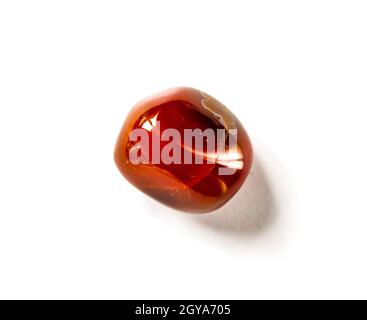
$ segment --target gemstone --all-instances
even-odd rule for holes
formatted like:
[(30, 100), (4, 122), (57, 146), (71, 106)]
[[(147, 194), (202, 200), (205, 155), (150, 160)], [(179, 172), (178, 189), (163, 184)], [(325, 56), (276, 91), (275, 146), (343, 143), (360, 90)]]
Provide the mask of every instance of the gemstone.
[(245, 182), (251, 168), (253, 157), (251, 142), (244, 128), (237, 118), (221, 103), (204, 92), (190, 88), (173, 88), (147, 98), (135, 105), (126, 118), (118, 138), (115, 149), (115, 161), (119, 170), (128, 181), (147, 195), (170, 207), (184, 212), (205, 213), (213, 211), (221, 207), (231, 199)]

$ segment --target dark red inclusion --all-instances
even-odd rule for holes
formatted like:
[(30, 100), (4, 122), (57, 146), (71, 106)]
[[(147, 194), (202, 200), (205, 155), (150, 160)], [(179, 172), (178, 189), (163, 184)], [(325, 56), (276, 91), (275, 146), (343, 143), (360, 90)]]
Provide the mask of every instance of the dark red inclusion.
[[(209, 163), (204, 160), (204, 164), (195, 164), (194, 158), (195, 146), (193, 143), (193, 164), (184, 164), (184, 157), (183, 159), (184, 150), (183, 146), (184, 140), (184, 129), (199, 129), (204, 130), (210, 128), (216, 130), (225, 128), (221, 125), (197, 110), (194, 106), (189, 103), (181, 101), (171, 101), (169, 102), (152, 108), (138, 118), (133, 129), (141, 128), (144, 123), (157, 116), (156, 120), (160, 122), (160, 131), (162, 132), (166, 129), (174, 128), (180, 132), (181, 136), (181, 141), (176, 142), (181, 145), (181, 164), (174, 164), (166, 165), (162, 162), (159, 164), (152, 164), (152, 133), (148, 131), (150, 139), (150, 157), (149, 166), (156, 166), (169, 172), (181, 182), (201, 194), (214, 197), (222, 195), (223, 191), (223, 187), (217, 177), (219, 168), (222, 165)], [(221, 176), (221, 181), (228, 186), (234, 184), (240, 174), (238, 170), (235, 174), (227, 176)], [(127, 151), (127, 156), (130, 149), (135, 143), (128, 143)], [(169, 142), (161, 141), (161, 150)], [(204, 154), (206, 151), (206, 145), (204, 142)]]

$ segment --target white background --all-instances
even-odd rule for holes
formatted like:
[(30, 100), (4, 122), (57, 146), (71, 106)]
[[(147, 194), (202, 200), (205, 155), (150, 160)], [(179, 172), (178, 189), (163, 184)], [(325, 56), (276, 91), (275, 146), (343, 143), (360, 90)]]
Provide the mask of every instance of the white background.
[[(366, 171), (367, 49), (367, 1), (196, 1), (89, 1), (83, 1), (1, 1), (0, 9), (0, 298), (242, 298), (367, 298), (367, 228)], [(200, 216), (177, 213), (149, 199), (127, 183), (116, 169), (113, 159), (114, 144), (126, 114), (135, 103), (146, 96), (167, 88), (181, 85), (199, 88), (214, 96), (228, 106), (244, 124), (252, 139), (256, 154), (256, 164), (249, 180), (236, 198), (218, 213)]]

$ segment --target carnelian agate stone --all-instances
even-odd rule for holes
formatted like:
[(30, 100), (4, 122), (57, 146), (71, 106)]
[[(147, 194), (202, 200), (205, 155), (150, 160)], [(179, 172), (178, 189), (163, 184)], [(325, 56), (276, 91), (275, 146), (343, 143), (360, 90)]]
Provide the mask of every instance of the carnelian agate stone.
[[(205, 213), (210, 212), (221, 207), (233, 197), (245, 181), (252, 165), (253, 153), (249, 138), (245, 130), (237, 118), (222, 104), (210, 96), (200, 91), (189, 88), (173, 88), (148, 98), (138, 103), (129, 113), (118, 138), (115, 150), (115, 161), (119, 169), (125, 178), (136, 187), (149, 196), (172, 208), (186, 212), (199, 213)], [(199, 129), (203, 132), (207, 129), (223, 133), (224, 148), (219, 148), (219, 137), (215, 145), (215, 153), (210, 155), (206, 154), (209, 149), (208, 138), (203, 134), (201, 150), (195, 139), (189, 146), (186, 142), (185, 131)], [(167, 129), (175, 129), (181, 136), (172, 136), (167, 139), (160, 137), (154, 148), (162, 150), (170, 143), (177, 152), (181, 151), (174, 162), (157, 161), (157, 155), (153, 156), (154, 147), (152, 141), (156, 138), (158, 123), (160, 135)], [(141, 143), (143, 139), (131, 139), (131, 133), (136, 129), (146, 130), (149, 141), (143, 157)], [(230, 135), (236, 132), (235, 150), (230, 143)], [(132, 154), (139, 155), (144, 159), (139, 164), (132, 158)], [(184, 157), (188, 153), (192, 154), (191, 163), (186, 161)], [(220, 173), (221, 169), (230, 169), (228, 174)], [(195, 156), (202, 157), (202, 161), (195, 162)]]

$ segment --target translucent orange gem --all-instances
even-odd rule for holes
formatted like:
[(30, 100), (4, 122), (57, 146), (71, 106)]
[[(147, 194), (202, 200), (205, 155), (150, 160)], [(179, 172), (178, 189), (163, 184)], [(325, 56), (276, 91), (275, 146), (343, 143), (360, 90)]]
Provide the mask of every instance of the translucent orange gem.
[(253, 152), (249, 138), (245, 130), (237, 118), (222, 104), (210, 96), (198, 90), (187, 88), (175, 88), (160, 93), (144, 100), (137, 104), (129, 113), (118, 138), (115, 151), (115, 160), (118, 167), (125, 178), (136, 187), (146, 194), (166, 205), (178, 210), (196, 213), (203, 213), (210, 212), (221, 207), (232, 198), (246, 180), (252, 164)]

